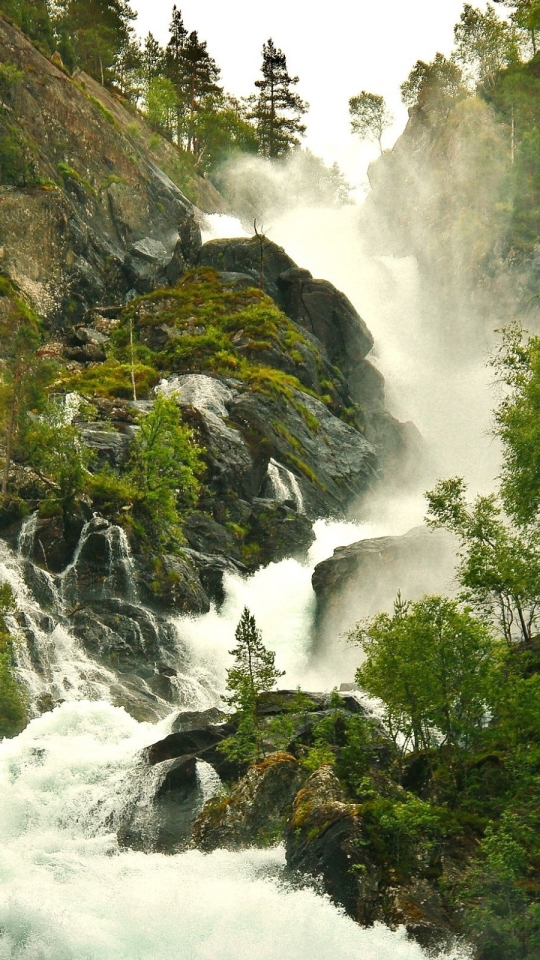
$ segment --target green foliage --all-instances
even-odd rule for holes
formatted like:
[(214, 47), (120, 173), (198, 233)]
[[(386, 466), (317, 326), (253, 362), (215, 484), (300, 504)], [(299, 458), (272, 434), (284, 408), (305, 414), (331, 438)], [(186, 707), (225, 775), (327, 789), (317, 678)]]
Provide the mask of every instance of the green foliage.
[(351, 97), (349, 101), (349, 110), (352, 132), (358, 134), (361, 140), (376, 140), (382, 154), (382, 136), (384, 132), (393, 122), (393, 116), (388, 109), (383, 96), (370, 93), (362, 90), (358, 95)]
[[(460, 894), (470, 905), (465, 915), (465, 931), (486, 960), (533, 960), (540, 952), (540, 904), (537, 898), (537, 880), (540, 863), (538, 844), (539, 819), (537, 809), (528, 805), (518, 813), (509, 810), (503, 813), (500, 823), (487, 827), (478, 858), (473, 861), (460, 885)], [(534, 891), (536, 898), (532, 900), (530, 894)]]
[[(133, 388), (131, 376), (132, 372), (131, 364), (127, 362), (122, 362), (111, 358), (100, 364), (88, 367), (73, 374), (69, 373), (63, 376), (61, 382), (65, 390), (77, 392), (84, 396), (93, 396), (110, 398), (133, 399)], [(140, 400), (148, 398), (151, 390), (158, 383), (160, 376), (155, 368), (143, 363), (134, 363), (134, 373), (137, 396)]]
[(16, 607), (11, 587), (6, 583), (1, 583), (0, 588), (0, 737), (9, 737), (18, 734), (24, 727), (27, 721), (27, 700), (25, 692), (15, 677), (13, 671), (13, 641), (9, 633), (6, 622), (6, 616), (15, 612)]
[(257, 711), (257, 700), (259, 695), (273, 689), (277, 681), (284, 673), (275, 667), (275, 653), (266, 649), (263, 643), (262, 636), (250, 611), (245, 607), (235, 632), (237, 646), (229, 653), (235, 658), (233, 666), (227, 670), (227, 685), (228, 695), (226, 699), (229, 705), (235, 708), (238, 718), (238, 726), (235, 734), (222, 741), (219, 748), (229, 759), (244, 763), (253, 762), (264, 756), (263, 729)]
[(493, 83), (496, 75), (510, 63), (519, 60), (519, 51), (515, 33), (507, 23), (499, 18), (493, 7), (488, 3), (485, 11), (473, 7), (469, 4), (465, 4), (458, 23), (454, 30), (456, 44), (455, 59), (470, 73), (471, 79), (477, 82)]
[(287, 155), (294, 147), (298, 146), (306, 128), (300, 120), (309, 107), (292, 88), (299, 82), (299, 77), (292, 77), (288, 72), (285, 54), (269, 39), (263, 46), (262, 79), (255, 82), (258, 92), (252, 101), (252, 110), (249, 116), (255, 121), (259, 140), (259, 149), (263, 156), (275, 158)]
[(540, 530), (512, 526), (506, 521), (496, 495), (478, 496), (471, 506), (466, 503), (466, 484), (460, 477), (438, 482), (434, 490), (426, 494), (429, 506), (427, 521), (429, 525), (446, 529), (458, 536), (460, 547), (460, 560), (457, 571), (458, 580), (462, 586), (464, 598), (473, 604), (488, 619), (497, 623), (508, 643), (518, 636), (526, 643), (535, 632), (539, 614), (540, 592)]
[(383, 701), (385, 725), (395, 741), (402, 740), (406, 747), (412, 742), (414, 749), (429, 749), (439, 744), (466, 745), (473, 742), (481, 729), (488, 703), (494, 642), (488, 627), (473, 617), (468, 609), (460, 609), (457, 602), (434, 596), (412, 604), (404, 603), (398, 595), (392, 616), (380, 613), (368, 625), (358, 624), (348, 638), (361, 644), (366, 658), (356, 675), (357, 683), (370, 694)]
[(181, 509), (196, 503), (200, 487), (199, 478), (204, 470), (200, 456), (201, 450), (195, 444), (192, 431), (182, 423), (180, 410), (175, 400), (158, 396), (149, 413), (140, 418), (138, 431), (132, 443), (127, 475), (127, 481), (137, 492), (136, 509), (160, 543), (178, 534)]
[[(49, 491), (48, 502), (60, 504), (65, 517), (70, 514), (78, 497), (84, 492), (88, 478), (88, 469), (95, 455), (83, 442), (80, 429), (72, 422), (73, 410), (63, 397), (52, 396), (47, 402), (41, 413), (29, 420), (24, 431), (24, 447), (31, 466), (46, 483)], [(82, 412), (80, 405), (76, 413)]]
[(508, 512), (519, 525), (535, 524), (540, 504), (540, 338), (535, 336), (525, 340), (521, 327), (515, 323), (505, 331), (502, 343), (493, 363), (500, 379), (506, 386), (505, 394), (495, 413), (496, 431), (503, 443), (504, 455), (501, 490), (503, 501)]
[(406, 80), (401, 86), (402, 99), (405, 104), (410, 107), (418, 106), (424, 114), (434, 120), (445, 119), (454, 105), (467, 94), (463, 82), (463, 78), (460, 68), (452, 61), (437, 53), (432, 63), (417, 61)]

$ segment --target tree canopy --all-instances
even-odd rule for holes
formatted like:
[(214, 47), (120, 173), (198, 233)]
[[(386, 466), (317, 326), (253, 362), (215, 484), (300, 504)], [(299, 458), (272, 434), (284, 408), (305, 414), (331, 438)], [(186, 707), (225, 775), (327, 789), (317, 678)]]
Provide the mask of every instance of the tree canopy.
[(361, 139), (372, 139), (377, 142), (382, 154), (382, 136), (384, 132), (393, 122), (393, 116), (387, 107), (383, 96), (365, 91), (361, 91), (358, 95), (351, 97), (349, 101), (349, 111), (351, 119), (352, 132), (358, 134)]

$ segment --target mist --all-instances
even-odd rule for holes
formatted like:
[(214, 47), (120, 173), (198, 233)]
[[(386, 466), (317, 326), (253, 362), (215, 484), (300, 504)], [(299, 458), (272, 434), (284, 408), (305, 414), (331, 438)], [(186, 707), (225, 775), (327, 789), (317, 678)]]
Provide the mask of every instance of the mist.
[[(372, 197), (360, 204), (349, 203), (310, 155), (298, 154), (287, 161), (271, 162), (253, 157), (226, 165), (220, 185), (243, 218), (209, 217), (205, 239), (252, 234), (254, 219), (265, 235), (316, 277), (330, 281), (348, 296), (374, 335), (375, 345), (369, 359), (385, 376), (387, 408), (400, 420), (413, 422), (425, 439), (427, 454), (412, 486), (396, 476), (374, 487), (369, 495), (350, 507), (348, 523), (317, 525), (317, 540), (304, 565), (292, 560), (271, 566), (245, 581), (233, 578), (227, 585), (227, 599), (222, 611), (214, 613), (214, 637), (225, 622), (231, 634), (244, 602), (254, 612), (269, 646), (277, 650), (280, 663), (287, 668), (287, 682), (329, 687), (351, 679), (362, 653), (345, 642), (344, 636), (359, 619), (390, 609), (399, 589), (406, 599), (416, 600), (429, 593), (455, 594), (455, 544), (451, 538), (427, 545), (420, 540), (401, 557), (392, 549), (391, 561), (380, 554), (366, 571), (367, 581), (346, 585), (333, 606), (331, 616), (319, 616), (310, 580), (314, 567), (338, 547), (367, 539), (400, 536), (423, 524), (426, 511), (425, 492), (440, 478), (458, 475), (466, 477), (471, 495), (493, 491), (501, 465), (501, 448), (492, 431), (492, 410), (498, 398), (488, 360), (498, 341), (498, 329), (511, 319), (510, 307), (497, 287), (490, 307), (486, 290), (480, 303), (464, 280), (457, 305), (447, 289), (440, 295), (414, 255), (394, 255), (396, 241), (385, 218), (377, 216)], [(279, 613), (264, 599), (278, 591), (280, 596)], [(460, 251), (447, 250), (448, 264), (454, 262)], [(199, 639), (203, 632), (202, 622), (196, 632)]]

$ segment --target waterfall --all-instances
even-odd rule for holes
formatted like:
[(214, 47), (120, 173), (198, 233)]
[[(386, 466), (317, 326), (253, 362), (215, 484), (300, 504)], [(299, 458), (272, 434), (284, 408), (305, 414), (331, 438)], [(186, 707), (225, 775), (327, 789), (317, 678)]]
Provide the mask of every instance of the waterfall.
[(296, 478), (288, 469), (272, 458), (268, 465), (268, 475), (275, 499), (279, 501), (290, 501), (294, 502), (298, 513), (304, 514), (304, 503), (303, 496)]

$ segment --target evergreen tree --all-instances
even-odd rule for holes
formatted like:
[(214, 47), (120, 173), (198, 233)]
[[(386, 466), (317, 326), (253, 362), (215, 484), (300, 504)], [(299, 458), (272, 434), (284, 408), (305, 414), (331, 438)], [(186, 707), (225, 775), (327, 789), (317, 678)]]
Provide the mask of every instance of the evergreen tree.
[(44, 48), (47, 53), (52, 53), (55, 48), (55, 42), (49, 0), (2, 0), (0, 7), (32, 40)]
[(233, 666), (227, 671), (227, 688), (229, 692), (227, 702), (236, 709), (239, 721), (236, 734), (226, 739), (219, 747), (231, 759), (243, 762), (256, 760), (262, 756), (264, 751), (262, 730), (257, 712), (257, 701), (260, 694), (272, 690), (278, 679), (285, 674), (275, 667), (275, 653), (266, 649), (263, 643), (262, 636), (249, 609), (245, 607), (235, 632), (237, 646), (229, 653), (235, 658)]
[(174, 5), (172, 14), (172, 18), (169, 29), (170, 37), (167, 47), (165, 64), (166, 76), (174, 88), (176, 99), (176, 138), (179, 146), (183, 138), (183, 119), (185, 111), (185, 79), (183, 55), (184, 46), (189, 32), (185, 27), (181, 11)]
[(136, 18), (136, 14), (125, 0), (57, 0), (57, 14), (55, 23), (57, 34), (66, 34), (71, 39), (78, 66), (87, 72), (102, 83), (117, 79), (115, 71), (115, 63), (132, 41), (132, 23)]
[(199, 39), (197, 31), (193, 31), (188, 37), (184, 45), (181, 58), (183, 73), (183, 94), (186, 105), (187, 126), (186, 131), (186, 144), (188, 151), (197, 155), (201, 148), (200, 138), (198, 134), (197, 121), (202, 114), (211, 112), (222, 96), (223, 90), (218, 84), (220, 71), (216, 63), (207, 51), (207, 44)]
[(359, 135), (361, 139), (376, 139), (382, 154), (382, 136), (384, 132), (393, 122), (393, 116), (387, 108), (383, 96), (363, 91), (359, 94), (349, 99), (349, 109), (352, 131)]
[(306, 128), (300, 119), (309, 107), (292, 88), (299, 82), (299, 78), (289, 76), (285, 54), (275, 46), (274, 41), (270, 39), (263, 46), (262, 79), (254, 82), (259, 92), (255, 99), (251, 118), (256, 121), (260, 151), (265, 157), (275, 158), (283, 156), (300, 143), (299, 137), (303, 136)]
[(163, 75), (165, 71), (166, 61), (166, 55), (165, 51), (150, 31), (145, 39), (141, 54), (141, 71), (144, 89), (147, 89), (152, 80)]

